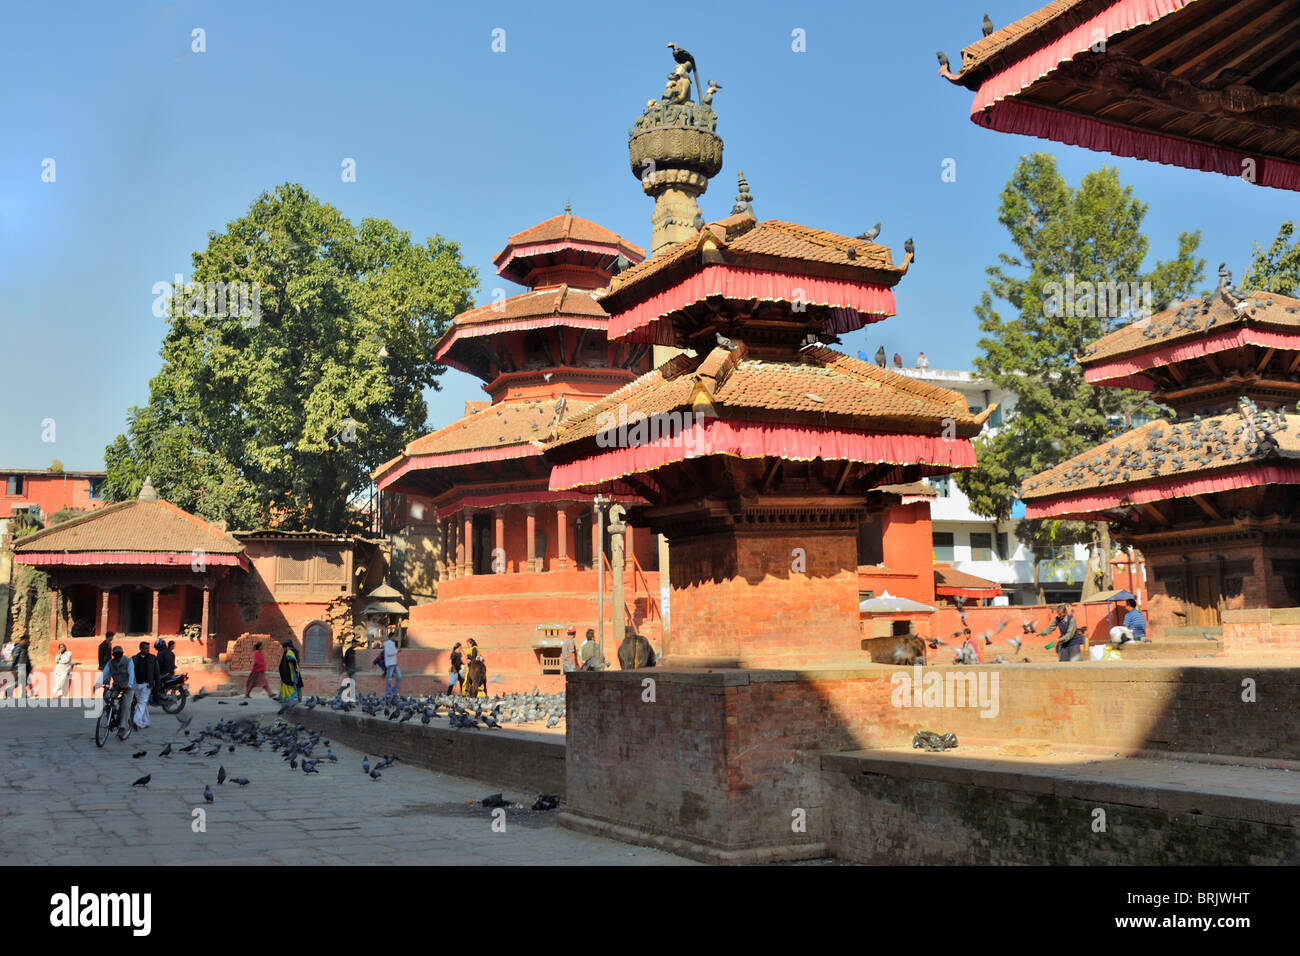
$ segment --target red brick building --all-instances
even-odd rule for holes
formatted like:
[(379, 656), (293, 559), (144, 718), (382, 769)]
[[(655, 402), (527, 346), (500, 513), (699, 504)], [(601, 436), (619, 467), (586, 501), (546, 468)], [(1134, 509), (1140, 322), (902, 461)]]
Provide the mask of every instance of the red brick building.
[[(512, 236), (495, 260), (500, 275), (530, 290), (457, 315), (436, 347), (439, 361), (481, 379), (489, 400), (468, 403), (464, 418), (412, 442), (401, 455), (377, 469), (375, 479), (388, 502), (399, 496), (403, 508), (436, 515), (441, 546), (436, 601), (411, 608), (409, 643), (430, 653), (409, 655), (412, 664), (442, 675), (451, 645), (473, 636), (482, 644), (495, 671), (535, 679), (555, 667), (543, 663), (539, 624), (573, 624), (584, 630), (597, 624), (597, 563), (605, 555), (607, 600), (613, 595), (608, 538), (600, 542), (591, 494), (549, 488), (550, 465), (542, 458), (542, 445), (569, 417), (648, 370), (652, 356), (649, 345), (610, 342), (607, 337), (609, 318), (595, 295), (620, 268), (642, 260), (643, 250), (599, 225), (566, 212)], [(625, 620), (657, 642), (660, 622), (657, 545), (650, 534), (630, 534), (624, 573)]]

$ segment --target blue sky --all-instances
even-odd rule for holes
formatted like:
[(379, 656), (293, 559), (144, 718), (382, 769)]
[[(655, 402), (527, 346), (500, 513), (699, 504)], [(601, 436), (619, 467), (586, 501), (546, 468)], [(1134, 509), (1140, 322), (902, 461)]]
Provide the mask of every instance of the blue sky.
[[(1240, 279), (1254, 241), (1267, 243), (1297, 210), (1296, 195), (1230, 180), (982, 130), (968, 121), (971, 94), (938, 78), (934, 50), (945, 49), (956, 64), (961, 47), (977, 38), (984, 8), (949, 0), (903, 3), (513, 3), (357, 2), (53, 2), (9, 7), (0, 37), (0, 376), (7, 413), (0, 417), (0, 466), (102, 468), (104, 447), (124, 428), (127, 407), (147, 401), (147, 383), (157, 370), (164, 322), (152, 315), (153, 284), (190, 271), (190, 255), (268, 188), (297, 181), (356, 222), (367, 216), (387, 218), (419, 240), (436, 233), (458, 241), (481, 277), (480, 302), (498, 287), (521, 291), (496, 277), (490, 261), (508, 235), (562, 211), (564, 204), (646, 247), (651, 206), (627, 164), (626, 131), (673, 65), (665, 45), (671, 40), (693, 51), (704, 79), (723, 84), (714, 102), (725, 144), (724, 167), (701, 203), (709, 219), (729, 213), (738, 167), (748, 176), (758, 217), (786, 219), (853, 235), (882, 219), (882, 239), (900, 258), (903, 239), (914, 236), (918, 259), (897, 290), (898, 316), (846, 338), (845, 349), (899, 351), (910, 364), (923, 349), (934, 367), (970, 367), (979, 333), (972, 310), (984, 286), (984, 270), (1009, 243), (995, 216), (998, 195), (1021, 154), (1038, 149), (1053, 152), (1071, 183), (1096, 166), (1112, 163), (1150, 209), (1146, 224), (1155, 258), (1172, 256), (1178, 231), (1201, 228), (1209, 274), (1225, 258)], [(476, 379), (448, 370), (442, 391), (429, 394), (431, 420), (439, 426), (460, 415), (465, 400), (483, 397)], [(1036, 0), (987, 0), (999, 26), (1036, 8)], [(343, 159), (356, 159), (357, 182), (341, 182)], [(206, 32), (206, 53), (191, 52), (194, 28)], [(956, 160), (956, 182), (940, 181), (945, 158)], [(55, 159), (56, 182), (41, 182), (44, 159)], [(491, 51), (495, 28), (505, 29), (505, 53)], [(55, 421), (55, 442), (42, 442), (44, 419)], [(806, 35), (806, 52), (791, 51), (796, 28)]]

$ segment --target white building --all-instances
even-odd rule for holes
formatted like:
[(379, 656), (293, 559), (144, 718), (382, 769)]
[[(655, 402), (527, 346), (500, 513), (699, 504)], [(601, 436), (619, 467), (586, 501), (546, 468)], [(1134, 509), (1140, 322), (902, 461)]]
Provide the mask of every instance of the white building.
[[(951, 476), (926, 479), (938, 496), (931, 504), (934, 561), (1000, 584), (1011, 604), (1033, 604), (1038, 599), (1034, 587), (1034, 555), (1013, 534), (1024, 507), (1017, 507), (1011, 520), (999, 522), (973, 513), (968, 500)], [(969, 371), (893, 366), (890, 371), (956, 391), (964, 397), (971, 412), (978, 415), (992, 402), (999, 406), (986, 422), (984, 434), (994, 433), (1007, 416), (1014, 414), (1016, 395)], [(1070, 546), (1053, 556), (1040, 556), (1040, 580), (1048, 603), (1079, 599), (1089, 550), (1083, 546)]]

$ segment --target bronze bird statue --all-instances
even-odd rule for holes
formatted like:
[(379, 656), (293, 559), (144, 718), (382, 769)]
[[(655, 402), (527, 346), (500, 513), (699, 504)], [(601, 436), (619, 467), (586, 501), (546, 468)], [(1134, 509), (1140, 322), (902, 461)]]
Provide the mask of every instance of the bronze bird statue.
[(697, 67), (694, 57), (685, 49), (678, 46), (671, 42), (666, 45), (673, 51), (673, 56), (676, 63), (684, 65), (692, 77), (695, 86), (698, 91), (700, 85)]

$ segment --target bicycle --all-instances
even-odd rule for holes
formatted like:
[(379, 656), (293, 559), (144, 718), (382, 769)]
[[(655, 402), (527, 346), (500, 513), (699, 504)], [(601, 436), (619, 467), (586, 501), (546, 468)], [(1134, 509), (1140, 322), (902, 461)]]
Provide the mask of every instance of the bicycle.
[(94, 737), (96, 745), (100, 748), (104, 746), (112, 730), (116, 727), (119, 731), (119, 738), (124, 741), (130, 736), (131, 728), (130, 714), (126, 715), (126, 724), (121, 726), (122, 710), (122, 700), (124, 692), (106, 688), (104, 696), (105, 700), (105, 706), (96, 720)]

